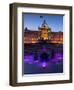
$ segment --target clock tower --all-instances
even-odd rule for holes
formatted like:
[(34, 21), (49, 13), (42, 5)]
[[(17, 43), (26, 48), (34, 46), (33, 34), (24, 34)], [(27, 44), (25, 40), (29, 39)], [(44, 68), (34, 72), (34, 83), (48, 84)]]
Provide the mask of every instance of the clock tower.
[(44, 20), (41, 26), (40, 28), (39, 26), (40, 35), (40, 39), (47, 40), (51, 39), (48, 37), (51, 35), (49, 35), (51, 31), (51, 27), (50, 29), (46, 22), (46, 20)]

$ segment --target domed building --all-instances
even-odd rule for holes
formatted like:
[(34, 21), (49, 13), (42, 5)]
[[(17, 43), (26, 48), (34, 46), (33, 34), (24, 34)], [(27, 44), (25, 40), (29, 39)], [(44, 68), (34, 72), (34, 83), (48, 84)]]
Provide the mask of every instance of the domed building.
[(47, 40), (51, 39), (49, 38), (51, 30), (51, 27), (50, 29), (46, 22), (45, 19), (44, 21), (41, 26), (41, 27), (38, 28), (40, 32), (40, 39)]
[(28, 43), (26, 44), (31, 43), (37, 43), (41, 40), (44, 40), (45, 42), (45, 40), (49, 42), (47, 43), (56, 43), (60, 44), (58, 43), (63, 44), (63, 32), (52, 32), (51, 28), (49, 27), (45, 19), (40, 27), (38, 27), (38, 31), (34, 30), (30, 30), (27, 28), (25, 28), (24, 33), (24, 43)]

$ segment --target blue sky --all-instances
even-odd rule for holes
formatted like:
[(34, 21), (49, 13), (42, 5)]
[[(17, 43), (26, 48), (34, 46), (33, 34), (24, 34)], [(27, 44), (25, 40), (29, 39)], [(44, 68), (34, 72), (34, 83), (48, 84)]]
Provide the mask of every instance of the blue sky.
[[(27, 14), (23, 14), (24, 25), (24, 29), (26, 27), (29, 29), (34, 30), (38, 30), (38, 26), (39, 28), (41, 26), (43, 21), (46, 20), (46, 21), (48, 25), (51, 29), (51, 30), (55, 32), (62, 31), (63, 31), (63, 15), (54, 15), (48, 14), (50, 15), (46, 14), (36, 14), (31, 13)], [(42, 18), (39, 17), (42, 16)]]

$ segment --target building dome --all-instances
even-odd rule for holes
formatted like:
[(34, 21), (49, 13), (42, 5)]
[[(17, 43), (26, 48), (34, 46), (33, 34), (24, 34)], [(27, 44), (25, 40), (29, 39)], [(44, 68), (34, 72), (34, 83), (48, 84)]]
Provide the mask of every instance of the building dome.
[(48, 24), (47, 24), (46, 20), (44, 20), (41, 26), (43, 28), (49, 28)]

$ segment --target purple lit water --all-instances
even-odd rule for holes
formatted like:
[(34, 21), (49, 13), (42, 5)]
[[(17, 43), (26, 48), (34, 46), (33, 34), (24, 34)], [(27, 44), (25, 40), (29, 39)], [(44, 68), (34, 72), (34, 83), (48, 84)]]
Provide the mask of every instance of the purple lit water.
[[(53, 46), (55, 45), (51, 46), (53, 45), (48, 45), (50, 47), (48, 47), (45, 45), (46, 46), (42, 45), (44, 46), (39, 45), (41, 46), (35, 45), (31, 46), (33, 45), (30, 46), (29, 44), (28, 48), (23, 49), (27, 52), (24, 52), (24, 72), (22, 73), (27, 74), (34, 74), (49, 73), (62, 73), (63, 71), (63, 54), (62, 49), (63, 51), (63, 46), (61, 45), (55, 46), (57, 45)], [(53, 55), (53, 51), (54, 49), (54, 53)], [(60, 48), (57, 48), (58, 47)]]

